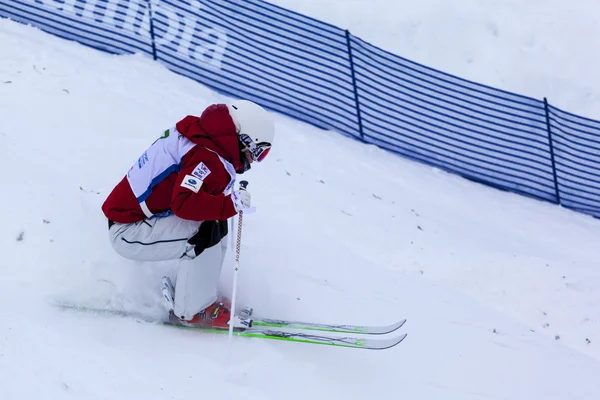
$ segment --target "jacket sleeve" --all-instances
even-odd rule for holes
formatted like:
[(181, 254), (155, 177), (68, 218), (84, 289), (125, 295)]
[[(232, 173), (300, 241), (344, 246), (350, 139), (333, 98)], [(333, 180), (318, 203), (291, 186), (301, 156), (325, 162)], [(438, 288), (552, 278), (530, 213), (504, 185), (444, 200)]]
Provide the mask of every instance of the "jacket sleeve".
[(230, 175), (216, 155), (204, 149), (199, 149), (188, 159), (184, 161), (174, 186), (171, 208), (174, 214), (183, 219), (196, 221), (225, 220), (235, 215), (236, 213), (231, 196), (222, 194), (230, 182)]

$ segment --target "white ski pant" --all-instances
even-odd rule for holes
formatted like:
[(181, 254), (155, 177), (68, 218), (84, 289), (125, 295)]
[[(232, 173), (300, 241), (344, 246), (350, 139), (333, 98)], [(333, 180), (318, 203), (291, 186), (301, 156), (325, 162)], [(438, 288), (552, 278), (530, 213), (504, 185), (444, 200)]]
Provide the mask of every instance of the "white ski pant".
[(187, 242), (198, 230), (202, 222), (185, 220), (173, 215), (166, 217), (155, 218), (130, 224), (122, 224), (116, 223), (108, 229), (111, 243), (116, 252), (126, 258), (139, 261), (152, 261), (179, 260), (179, 267), (175, 287), (174, 313), (179, 317), (188, 320), (211, 304), (216, 301), (219, 277), (227, 249), (227, 240), (224, 238), (217, 244), (204, 250), (200, 255), (196, 256), (193, 245)]

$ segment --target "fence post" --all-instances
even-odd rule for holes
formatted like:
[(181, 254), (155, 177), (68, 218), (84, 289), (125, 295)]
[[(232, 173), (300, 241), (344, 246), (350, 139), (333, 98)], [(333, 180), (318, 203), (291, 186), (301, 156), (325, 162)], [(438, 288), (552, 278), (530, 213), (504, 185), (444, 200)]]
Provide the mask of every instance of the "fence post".
[(351, 71), (351, 75), (354, 92), (356, 106), (356, 110), (359, 128), (360, 137), (364, 142), (364, 136), (362, 123), (362, 119), (360, 110), (358, 90), (357, 86), (352, 52), (351, 41), (351, 35), (349, 30), (345, 30), (346, 35), (349, 60)]
[(152, 6), (152, 0), (147, 0), (149, 12), (149, 21), (150, 33), (152, 45), (152, 50), (153, 58), (156, 62), (157, 58), (156, 43), (154, 29), (154, 20)]
[(555, 158), (554, 151), (554, 145), (553, 141), (551, 128), (550, 117), (549, 105), (547, 100), (544, 96), (544, 103), (546, 119), (547, 128), (549, 144), (550, 153), (554, 180), (556, 195), (557, 202), (560, 206), (561, 202), (560, 194), (557, 177)]

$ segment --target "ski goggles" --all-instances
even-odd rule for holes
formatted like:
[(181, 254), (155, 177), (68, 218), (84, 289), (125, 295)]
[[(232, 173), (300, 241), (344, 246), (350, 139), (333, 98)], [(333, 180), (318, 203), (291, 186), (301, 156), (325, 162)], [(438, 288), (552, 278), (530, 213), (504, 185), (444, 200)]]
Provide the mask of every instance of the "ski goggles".
[(241, 151), (248, 151), (254, 161), (261, 162), (269, 153), (271, 148), (271, 144), (266, 142), (255, 143), (247, 134), (240, 134), (239, 137), (240, 142), (242, 143), (244, 147)]

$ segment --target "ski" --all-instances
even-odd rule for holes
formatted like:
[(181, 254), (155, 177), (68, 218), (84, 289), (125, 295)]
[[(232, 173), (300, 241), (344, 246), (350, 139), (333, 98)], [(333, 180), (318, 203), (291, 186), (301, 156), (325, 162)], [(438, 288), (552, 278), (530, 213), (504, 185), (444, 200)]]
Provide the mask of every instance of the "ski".
[[(381, 350), (388, 349), (395, 346), (404, 340), (407, 335), (403, 334), (395, 337), (385, 338), (379, 338), (348, 336), (337, 337), (301, 332), (294, 332), (282, 331), (265, 328), (238, 328), (232, 334), (236, 336), (255, 338), (272, 339), (293, 342), (324, 345), (342, 347), (375, 350)], [(176, 325), (164, 321), (162, 324), (181, 329), (192, 330), (222, 334), (228, 334), (228, 330), (224, 329), (209, 329)]]
[(252, 317), (252, 326), (257, 327), (263, 327), (282, 328), (308, 330), (336, 333), (368, 334), (371, 335), (382, 335), (391, 333), (397, 330), (405, 324), (406, 318), (391, 325), (381, 326), (345, 325), (335, 325), (307, 322), (282, 320), (278, 319), (273, 319)]
[[(320, 334), (306, 332), (312, 329), (302, 328), (303, 323), (290, 323), (286, 326), (280, 326), (280, 328), (295, 329), (300, 331), (285, 331), (272, 328), (277, 326), (241, 327), (234, 328), (233, 336), (269, 339), (293, 342), (341, 347), (376, 350), (388, 349), (395, 346), (404, 340), (407, 335), (403, 334), (394, 337), (380, 338), (349, 336), (328, 336), (323, 333), (351, 333), (329, 330)], [(118, 316), (132, 318), (143, 322), (186, 330), (191, 330), (205, 333), (226, 334), (230, 332), (226, 329), (215, 329), (175, 325), (168, 321), (153, 318), (142, 313), (111, 309), (93, 308), (62, 303), (57, 305), (61, 308), (94, 313), (99, 315)], [(315, 325), (320, 328), (339, 327), (334, 325), (308, 324)], [(281, 320), (266, 320), (281, 322)], [(341, 325), (342, 328), (350, 325)]]
[[(295, 329), (326, 332), (337, 333), (363, 334), (382, 335), (394, 332), (405, 324), (406, 318), (390, 325), (378, 326), (350, 325), (335, 325), (310, 322), (294, 321), (268, 318), (254, 317), (252, 308), (244, 308), (240, 313), (248, 319), (252, 321), (251, 327), (263, 327), (276, 328)], [(162, 279), (162, 292), (165, 305), (167, 309), (172, 309), (174, 301), (174, 287), (169, 277), (164, 276)]]

